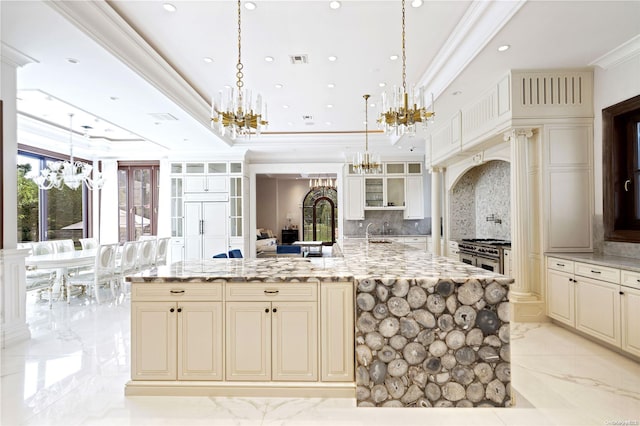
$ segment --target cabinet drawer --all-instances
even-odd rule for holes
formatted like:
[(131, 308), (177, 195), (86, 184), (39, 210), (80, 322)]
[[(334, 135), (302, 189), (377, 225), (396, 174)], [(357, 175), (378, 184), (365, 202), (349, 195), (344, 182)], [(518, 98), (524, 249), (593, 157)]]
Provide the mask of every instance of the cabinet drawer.
[(318, 284), (311, 283), (273, 284), (254, 284), (249, 283), (245, 284), (227, 284), (225, 288), (226, 300), (229, 301), (317, 301), (317, 291)]
[(625, 286), (640, 289), (640, 273), (625, 270), (621, 270), (621, 284)]
[(602, 266), (576, 262), (575, 265), (575, 274), (578, 275), (592, 278), (617, 284), (621, 283), (620, 282), (620, 270), (612, 268)]
[(547, 257), (547, 265), (549, 269), (551, 269), (568, 272), (569, 273), (574, 273), (574, 262), (568, 260), (550, 257)]
[(222, 301), (222, 283), (181, 284), (177, 283), (150, 284), (144, 283), (133, 283), (131, 287), (131, 301)]

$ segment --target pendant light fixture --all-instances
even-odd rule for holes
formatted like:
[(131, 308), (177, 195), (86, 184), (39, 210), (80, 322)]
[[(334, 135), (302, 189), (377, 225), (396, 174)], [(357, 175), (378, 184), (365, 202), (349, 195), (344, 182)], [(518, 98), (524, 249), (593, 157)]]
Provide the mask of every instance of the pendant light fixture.
[(433, 95), (431, 101), (431, 111), (427, 111), (426, 107), (424, 90), (421, 88), (415, 88), (408, 92), (406, 85), (406, 64), (405, 9), (405, 0), (402, 0), (402, 88), (394, 86), (392, 95), (388, 96), (386, 92), (383, 92), (381, 102), (383, 111), (379, 117), (378, 122), (384, 129), (387, 134), (395, 133), (397, 135), (410, 134), (414, 134), (416, 129), (416, 123), (421, 123), (426, 127), (428, 121), (433, 119), (435, 113), (433, 109)]
[(33, 180), (40, 189), (48, 190), (53, 188), (62, 189), (64, 185), (75, 190), (85, 183), (90, 190), (98, 190), (103, 187), (105, 180), (100, 172), (93, 172), (93, 179), (91, 178), (93, 167), (89, 164), (74, 160), (73, 149), (73, 136), (72, 123), (74, 113), (69, 113), (69, 129), (70, 161), (59, 161), (48, 163), (46, 167), (38, 172), (31, 172), (27, 177)]
[(368, 100), (370, 95), (366, 93), (363, 97), (365, 101), (365, 151), (357, 153), (354, 157), (352, 165), (354, 172), (361, 174), (376, 174), (382, 172), (382, 168), (379, 154), (371, 154), (368, 149)]
[(238, 61), (236, 67), (237, 89), (229, 88), (220, 92), (217, 100), (212, 99), (211, 115), (212, 125), (221, 135), (228, 135), (233, 139), (240, 137), (250, 137), (253, 132), (259, 136), (261, 132), (268, 124), (266, 112), (267, 108), (259, 93), (253, 104), (251, 91), (244, 88), (243, 77), (243, 65), (241, 59), (241, 1), (238, 0)]

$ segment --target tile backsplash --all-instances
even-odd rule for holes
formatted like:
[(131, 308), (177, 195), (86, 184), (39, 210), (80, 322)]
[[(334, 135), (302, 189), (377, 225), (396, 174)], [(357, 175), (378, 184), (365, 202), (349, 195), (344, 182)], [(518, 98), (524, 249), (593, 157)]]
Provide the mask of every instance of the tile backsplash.
[(382, 234), (384, 224), (385, 235), (423, 235), (431, 233), (431, 217), (418, 220), (405, 220), (403, 211), (399, 210), (365, 210), (365, 220), (345, 220), (343, 234), (348, 237), (364, 237), (366, 228), (369, 223), (373, 223), (369, 229), (370, 235), (377, 235)]
[(604, 241), (604, 234), (603, 215), (595, 215), (593, 223), (594, 252), (602, 254), (627, 257), (640, 259), (640, 244), (608, 241)]
[[(468, 170), (452, 189), (449, 199), (450, 223), (450, 239), (455, 241), (465, 238), (492, 238), (510, 240), (510, 162), (494, 160)], [(486, 220), (491, 217), (501, 222)]]

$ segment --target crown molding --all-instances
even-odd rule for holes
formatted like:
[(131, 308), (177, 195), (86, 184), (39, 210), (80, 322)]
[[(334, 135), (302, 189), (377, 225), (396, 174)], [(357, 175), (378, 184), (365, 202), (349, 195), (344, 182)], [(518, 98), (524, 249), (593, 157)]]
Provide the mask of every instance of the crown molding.
[(614, 67), (627, 60), (635, 56), (640, 55), (640, 34), (631, 39), (593, 61), (588, 65), (594, 66), (598, 66), (606, 70), (607, 69)]
[(3, 63), (7, 63), (15, 67), (22, 67), (31, 63), (39, 63), (39, 61), (34, 58), (27, 55), (9, 45), (2, 41), (0, 41), (0, 58)]

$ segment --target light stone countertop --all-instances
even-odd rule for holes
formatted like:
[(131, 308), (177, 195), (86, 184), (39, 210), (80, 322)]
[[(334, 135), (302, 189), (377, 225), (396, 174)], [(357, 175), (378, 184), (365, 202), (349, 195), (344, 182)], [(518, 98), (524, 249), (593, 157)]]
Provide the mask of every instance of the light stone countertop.
[(333, 282), (368, 279), (404, 279), (434, 281), (444, 278), (449, 278), (461, 283), (473, 278), (494, 280), (504, 285), (511, 284), (513, 279), (443, 257), (437, 256), (404, 244), (396, 243), (375, 243), (362, 240), (347, 239), (337, 242), (343, 257), (300, 258), (294, 257), (227, 259), (209, 259), (177, 262), (171, 265), (162, 266), (128, 277), (127, 280), (133, 283), (148, 282), (212, 282), (216, 281), (235, 282), (303, 282), (314, 281)]
[(548, 257), (553, 257), (568, 260), (587, 263), (609, 267), (628, 270), (636, 272), (640, 272), (640, 259), (631, 258), (619, 256), (608, 255), (593, 253), (572, 253), (569, 252), (565, 253), (544, 253)]

